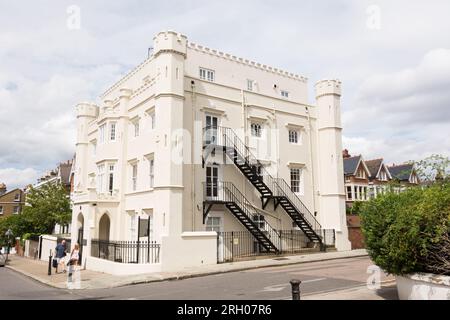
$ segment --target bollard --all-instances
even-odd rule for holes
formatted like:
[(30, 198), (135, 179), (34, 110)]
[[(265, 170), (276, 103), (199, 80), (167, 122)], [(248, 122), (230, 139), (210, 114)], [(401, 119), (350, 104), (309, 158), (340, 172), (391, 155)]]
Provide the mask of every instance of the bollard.
[(292, 300), (300, 300), (300, 287), (301, 281), (296, 279), (294, 279), (290, 281), (290, 282), (292, 289)]
[(48, 275), (51, 275), (52, 261), (52, 255), (49, 256), (48, 271)]

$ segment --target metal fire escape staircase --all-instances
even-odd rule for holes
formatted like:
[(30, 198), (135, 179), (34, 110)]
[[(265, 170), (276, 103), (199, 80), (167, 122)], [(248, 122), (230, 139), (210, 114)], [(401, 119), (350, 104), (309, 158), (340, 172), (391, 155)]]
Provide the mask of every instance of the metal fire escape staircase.
[(224, 204), (230, 212), (238, 219), (253, 236), (264, 250), (267, 252), (279, 253), (279, 244), (280, 238), (276, 230), (273, 229), (266, 221), (261, 219), (264, 217), (256, 213), (250, 202), (245, 197), (233, 183), (229, 182), (216, 182), (212, 183), (204, 183), (204, 205), (205, 209), (204, 214), (204, 221), (211, 208), (214, 204)]
[(305, 234), (311, 242), (323, 244), (323, 240), (320, 234), (322, 227), (308, 209), (299, 198), (291, 189), (285, 180), (281, 178), (273, 178), (242, 141), (231, 128), (210, 126), (204, 128), (203, 137), (203, 146), (206, 156), (216, 148), (219, 147), (224, 151), (242, 173), (258, 191), (261, 195), (262, 207), (264, 210), (270, 200), (274, 199), (274, 210), (280, 205), (296, 224)]

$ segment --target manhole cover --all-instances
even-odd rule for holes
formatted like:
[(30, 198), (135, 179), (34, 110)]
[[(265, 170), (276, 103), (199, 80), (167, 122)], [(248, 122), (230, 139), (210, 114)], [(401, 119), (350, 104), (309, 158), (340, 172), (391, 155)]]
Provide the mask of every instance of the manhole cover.
[(275, 258), (272, 260), (289, 260), (289, 258)]

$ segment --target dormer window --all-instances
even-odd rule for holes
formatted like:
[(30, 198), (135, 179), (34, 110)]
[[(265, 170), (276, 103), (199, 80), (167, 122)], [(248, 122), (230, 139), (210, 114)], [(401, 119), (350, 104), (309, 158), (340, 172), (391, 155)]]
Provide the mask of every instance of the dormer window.
[(361, 169), (358, 169), (357, 173), (356, 177), (357, 175), (357, 178), (365, 179), (366, 178), (366, 174), (363, 168), (359, 168)]

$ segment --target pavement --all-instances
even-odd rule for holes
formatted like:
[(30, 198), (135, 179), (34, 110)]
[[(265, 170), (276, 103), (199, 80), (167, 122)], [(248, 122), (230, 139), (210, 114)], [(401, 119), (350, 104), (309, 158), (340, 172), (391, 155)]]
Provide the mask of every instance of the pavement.
[(361, 250), (325, 252), (301, 255), (285, 256), (274, 258), (235, 262), (188, 268), (178, 272), (163, 272), (137, 275), (127, 276), (119, 276), (87, 270), (79, 270), (79, 277), (80, 281), (77, 286), (73, 286), (67, 281), (68, 274), (64, 273), (54, 274), (55, 269), (52, 268), (52, 275), (48, 276), (48, 262), (26, 258), (15, 255), (10, 255), (10, 259), (6, 267), (47, 285), (53, 287), (63, 289), (105, 289), (125, 286), (129, 285), (191, 278), (233, 272), (262, 268), (293, 265), (311, 262), (324, 261), (367, 256), (366, 250), (360, 249)]

